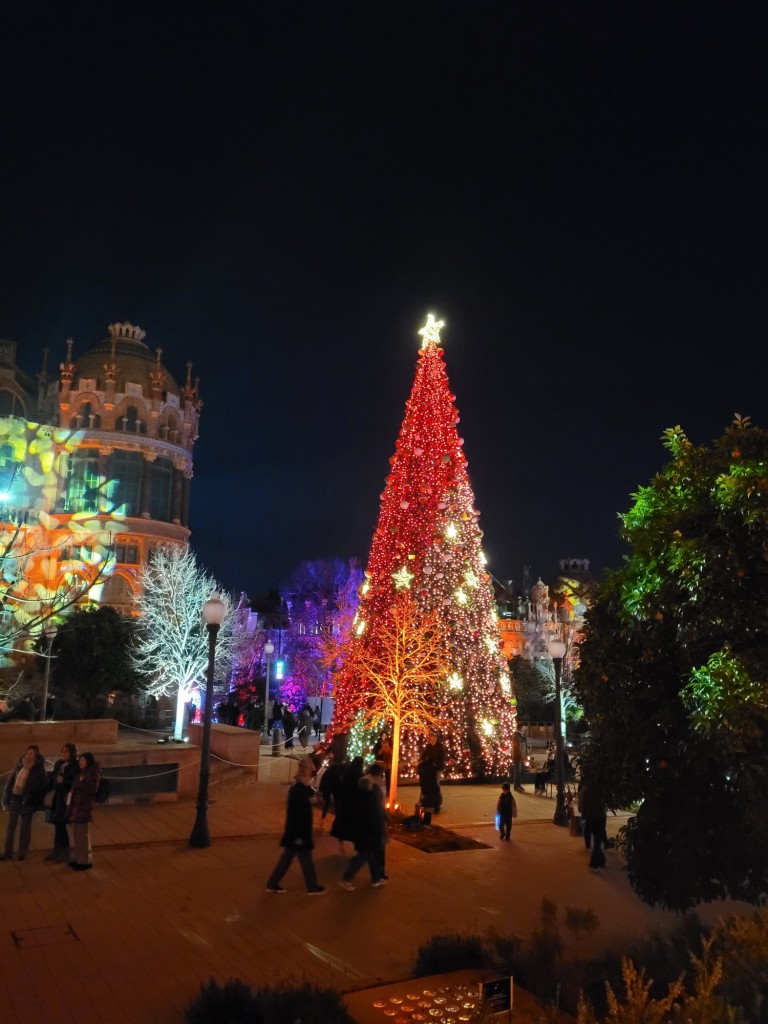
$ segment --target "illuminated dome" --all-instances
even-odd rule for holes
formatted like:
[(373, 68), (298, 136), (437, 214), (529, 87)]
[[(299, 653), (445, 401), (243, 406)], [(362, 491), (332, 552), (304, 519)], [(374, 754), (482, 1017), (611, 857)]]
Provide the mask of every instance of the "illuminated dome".
[(95, 380), (95, 390), (106, 390), (106, 370), (114, 366), (116, 391), (124, 391), (126, 382), (142, 385), (145, 394), (152, 394), (153, 381), (157, 381), (158, 374), (162, 375), (162, 391), (179, 396), (180, 388), (160, 361), (161, 349), (153, 353), (144, 342), (145, 332), (139, 327), (127, 322), (108, 325), (109, 336), (103, 340), (75, 361), (76, 373), (82, 379)]

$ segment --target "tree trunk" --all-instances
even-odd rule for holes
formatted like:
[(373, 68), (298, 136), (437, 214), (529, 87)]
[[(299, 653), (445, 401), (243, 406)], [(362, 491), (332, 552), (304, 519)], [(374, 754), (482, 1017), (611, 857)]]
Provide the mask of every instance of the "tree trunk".
[(185, 704), (186, 688), (181, 683), (178, 688), (174, 735), (174, 740), (181, 741), (183, 738), (185, 711), (186, 711)]
[(400, 720), (396, 715), (393, 720), (392, 745), (392, 761), (390, 774), (391, 778), (390, 784), (389, 803), (393, 809), (396, 801), (399, 764), (400, 730)]

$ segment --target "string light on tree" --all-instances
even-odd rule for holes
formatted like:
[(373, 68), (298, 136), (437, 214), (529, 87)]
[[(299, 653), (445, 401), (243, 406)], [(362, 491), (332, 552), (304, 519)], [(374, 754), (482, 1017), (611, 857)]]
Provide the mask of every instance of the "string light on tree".
[[(387, 644), (384, 627), (396, 597), (404, 593), (411, 594), (416, 614), (437, 616), (447, 669), (442, 688), (449, 703), (444, 741), (450, 778), (507, 772), (513, 719), (507, 668), (501, 655), (477, 512), (468, 473), (463, 441), (458, 432), (459, 417), (446, 372), (440, 332), (445, 325), (432, 314), (418, 333), (422, 339), (413, 385), (381, 498), (381, 508), (370, 551), (366, 579), (368, 588), (361, 592), (360, 619), (368, 626), (351, 638), (338, 687), (334, 728), (343, 729), (368, 699), (362, 663)], [(413, 778), (422, 741), (420, 729), (404, 728), (402, 742), (403, 775)], [(461, 680), (461, 688), (444, 683), (455, 677)]]

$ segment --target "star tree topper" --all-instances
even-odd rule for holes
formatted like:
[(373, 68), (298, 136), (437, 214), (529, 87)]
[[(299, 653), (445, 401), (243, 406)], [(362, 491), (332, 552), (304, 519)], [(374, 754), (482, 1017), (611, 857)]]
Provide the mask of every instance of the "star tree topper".
[(423, 339), (421, 348), (426, 348), (430, 343), (440, 347), (441, 342), (440, 335), (440, 331), (444, 326), (444, 321), (435, 319), (433, 314), (429, 313), (424, 327), (420, 329), (419, 334)]

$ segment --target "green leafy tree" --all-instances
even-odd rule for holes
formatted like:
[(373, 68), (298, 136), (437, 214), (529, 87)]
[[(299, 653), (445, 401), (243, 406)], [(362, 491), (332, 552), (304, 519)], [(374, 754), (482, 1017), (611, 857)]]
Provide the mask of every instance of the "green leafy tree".
[(551, 721), (553, 717), (553, 706), (548, 697), (554, 685), (554, 678), (552, 672), (547, 673), (541, 661), (537, 659), (527, 659), (519, 655), (512, 658), (509, 662), (510, 677), (517, 700), (517, 719), (522, 722), (542, 722)]
[(99, 699), (114, 690), (130, 693), (136, 690), (136, 679), (131, 662), (129, 651), (133, 628), (131, 622), (120, 617), (115, 610), (106, 606), (74, 612), (59, 629), (54, 645), (53, 678), (57, 686), (66, 688), (85, 699), (87, 717), (93, 717)]
[(620, 835), (630, 880), (643, 900), (681, 910), (700, 900), (730, 897), (757, 902), (768, 886), (768, 820), (762, 810), (768, 757), (768, 434), (741, 417), (711, 446), (693, 446), (679, 426), (662, 435), (671, 460), (649, 484), (638, 491), (630, 511), (622, 516), (623, 534), (633, 548), (623, 567), (606, 578), (589, 613), (575, 686), (591, 728), (591, 744), (582, 770), (586, 780), (601, 788), (609, 805), (638, 808)]

